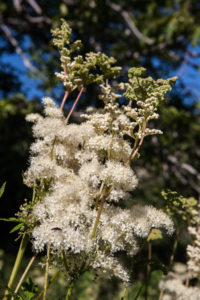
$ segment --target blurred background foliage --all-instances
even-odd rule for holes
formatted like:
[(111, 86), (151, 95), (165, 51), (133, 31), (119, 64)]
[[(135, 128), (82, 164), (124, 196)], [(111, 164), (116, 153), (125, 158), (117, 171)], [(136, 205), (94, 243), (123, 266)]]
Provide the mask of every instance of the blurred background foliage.
[[(59, 69), (59, 55), (52, 45), (50, 30), (58, 25), (61, 17), (68, 21), (73, 30), (73, 39), (82, 39), (84, 47), (81, 52), (96, 51), (101, 51), (116, 58), (119, 64), (123, 67), (121, 78), (126, 80), (126, 73), (129, 66), (142, 66), (147, 68), (148, 74), (156, 78), (178, 75), (179, 79), (172, 93), (168, 94), (165, 104), (160, 107), (160, 118), (157, 122), (157, 127), (165, 133), (161, 136), (146, 137), (141, 151), (141, 155), (134, 167), (139, 178), (139, 188), (133, 193), (133, 201), (147, 202), (152, 203), (158, 207), (162, 207), (164, 203), (161, 196), (162, 189), (169, 188), (181, 193), (187, 197), (192, 196), (199, 200), (200, 186), (200, 107), (198, 86), (200, 54), (200, 4), (198, 0), (146, 0), (114, 0), (110, 1), (92, 0), (64, 0), (60, 1), (42, 0), (0, 0), (0, 130), (0, 185), (7, 180), (6, 192), (1, 200), (1, 217), (12, 217), (24, 199), (30, 197), (30, 192), (23, 184), (23, 173), (26, 169), (28, 164), (29, 148), (32, 138), (30, 125), (25, 122), (25, 117), (29, 112), (42, 112), (40, 99), (34, 95), (35, 85), (32, 92), (23, 88), (26, 81), (37, 82), (37, 88), (44, 95), (51, 95), (56, 101), (61, 102), (64, 91), (53, 74)], [(12, 224), (0, 223), (4, 229), (1, 235), (1, 241), (0, 248), (12, 254), (16, 248), (15, 235), (7, 237)], [(87, 105), (99, 106), (95, 87), (91, 86), (85, 93), (83, 99), (79, 102), (78, 110), (82, 112)], [(170, 239), (155, 243), (155, 253), (161, 262), (167, 262), (170, 249)], [(20, 73), (10, 61), (10, 57), (17, 54), (18, 63), (24, 64), (24, 70)], [(185, 260), (185, 244), (188, 242), (181, 240), (178, 246), (178, 254)], [(156, 271), (156, 275), (152, 277), (155, 285), (161, 271)], [(80, 121), (78, 112), (74, 114), (74, 121)], [(116, 299), (112, 296), (102, 297), (98, 299)], [(105, 288), (102, 282), (101, 291)], [(74, 99), (69, 99), (69, 104)], [(152, 295), (152, 300), (157, 296)], [(110, 288), (106, 287), (107, 293)], [(138, 273), (138, 277), (143, 275)]]

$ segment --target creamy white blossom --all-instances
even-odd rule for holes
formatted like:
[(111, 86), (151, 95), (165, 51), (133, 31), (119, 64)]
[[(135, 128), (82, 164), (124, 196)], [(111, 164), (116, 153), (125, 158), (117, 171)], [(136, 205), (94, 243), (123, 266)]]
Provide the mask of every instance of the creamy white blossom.
[[(33, 133), (36, 140), (31, 146), (31, 153), (30, 166), (25, 174), (25, 183), (30, 186), (44, 186), (43, 195), (33, 208), (33, 215), (37, 221), (32, 233), (33, 245), (36, 251), (42, 251), (49, 245), (51, 250), (59, 256), (64, 250), (68, 258), (71, 251), (79, 260), (83, 259), (88, 267), (93, 267), (96, 271), (102, 270), (111, 275), (117, 276), (127, 283), (129, 279), (129, 275), (126, 269), (120, 264), (115, 255), (118, 251), (125, 251), (132, 256), (139, 252), (141, 238), (146, 240), (152, 228), (164, 228), (170, 235), (173, 230), (173, 223), (167, 215), (151, 206), (134, 205), (131, 210), (114, 206), (112, 202), (124, 201), (130, 197), (130, 193), (136, 188), (138, 181), (132, 168), (126, 163), (132, 151), (129, 141), (124, 140), (122, 132), (131, 131), (131, 122), (119, 109), (113, 118), (114, 129), (113, 134), (110, 119), (110, 112), (103, 114), (92, 114), (81, 125), (71, 124), (66, 125), (63, 114), (50, 98), (46, 98), (42, 101), (45, 103), (44, 118), (34, 114), (26, 118), (33, 123)], [(107, 193), (102, 213), (96, 231), (96, 235), (92, 238), (99, 205), (107, 188)], [(106, 103), (109, 112), (113, 109)]]
[(200, 288), (198, 287), (190, 287), (186, 286), (182, 280), (176, 275), (173, 274), (175, 273), (170, 273), (170, 274), (163, 278), (163, 279), (160, 283), (160, 289), (164, 291), (164, 293), (161, 299), (162, 300), (187, 300), (189, 299), (200, 300)]

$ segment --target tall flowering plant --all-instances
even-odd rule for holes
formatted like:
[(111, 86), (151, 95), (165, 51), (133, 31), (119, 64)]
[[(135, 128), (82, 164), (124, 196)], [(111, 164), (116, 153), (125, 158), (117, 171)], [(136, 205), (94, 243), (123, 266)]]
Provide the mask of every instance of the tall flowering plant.
[[(63, 82), (65, 93), (60, 107), (49, 97), (43, 98), (44, 108), (44, 116), (37, 114), (29, 114), (26, 120), (33, 123), (33, 133), (35, 140), (30, 149), (30, 162), (28, 170), (24, 173), (24, 183), (33, 190), (33, 198), (21, 207), (16, 217), (21, 221), (19, 228), (22, 239), (22, 244), (16, 261), (20, 262), (26, 243), (30, 240), (36, 253), (46, 251), (46, 266), (44, 288), (41, 294), (45, 300), (48, 283), (48, 270), (52, 262), (56, 263), (57, 268), (66, 272), (67, 284), (66, 299), (69, 299), (74, 283), (86, 271), (93, 270), (97, 275), (103, 273), (110, 277), (115, 276), (121, 279), (126, 287), (130, 284), (130, 270), (119, 261), (117, 253), (124, 251), (128, 256), (136, 256), (154, 228), (163, 228), (170, 235), (173, 231), (173, 222), (168, 215), (152, 206), (148, 205), (135, 204), (129, 209), (124, 205), (132, 196), (133, 190), (137, 187), (138, 181), (132, 162), (140, 156), (140, 148), (146, 135), (161, 134), (160, 130), (152, 128), (151, 120), (158, 118), (157, 108), (165, 95), (170, 89), (176, 78), (154, 80), (146, 76), (144, 68), (129, 68), (128, 73), (128, 82), (112, 83), (120, 74), (120, 67), (115, 66), (116, 60), (100, 52), (96, 53), (90, 52), (83, 57), (79, 52), (81, 41), (71, 42), (71, 29), (63, 19), (60, 27), (52, 31), (54, 45), (59, 49), (61, 60), (61, 71), (55, 74)], [(104, 104), (103, 110), (99, 111), (89, 107), (83, 116), (84, 120), (80, 125), (69, 123), (70, 117), (83, 92), (90, 83), (96, 83), (99, 87), (99, 98)], [(77, 90), (77, 97), (71, 110), (66, 117), (63, 112), (63, 108), (70, 94)], [(17, 266), (7, 287), (12, 288)], [(119, 98), (125, 98), (128, 105), (120, 105)], [(4, 300), (8, 297), (8, 290), (5, 291)]]

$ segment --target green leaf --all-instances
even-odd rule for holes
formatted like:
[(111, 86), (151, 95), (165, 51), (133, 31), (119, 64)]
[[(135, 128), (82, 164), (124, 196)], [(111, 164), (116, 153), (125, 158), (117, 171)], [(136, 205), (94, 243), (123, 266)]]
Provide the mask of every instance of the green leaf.
[(19, 223), (23, 222), (24, 224), (25, 220), (21, 218), (9, 217), (11, 218), (0, 218), (1, 221), (12, 222), (19, 222), (17, 223), (21, 222)]
[(5, 190), (6, 182), (4, 182), (0, 189), (0, 198), (1, 198)]
[(24, 292), (28, 300), (32, 299), (38, 292), (38, 286), (33, 282), (31, 278), (27, 278), (27, 280), (25, 281), (21, 287), (21, 288)]
[(163, 238), (161, 230), (154, 228), (153, 228), (150, 233), (147, 240), (149, 241), (153, 240), (162, 239)]
[(18, 224), (11, 229), (9, 233), (12, 233), (16, 231), (24, 225), (24, 223), (20, 223)]

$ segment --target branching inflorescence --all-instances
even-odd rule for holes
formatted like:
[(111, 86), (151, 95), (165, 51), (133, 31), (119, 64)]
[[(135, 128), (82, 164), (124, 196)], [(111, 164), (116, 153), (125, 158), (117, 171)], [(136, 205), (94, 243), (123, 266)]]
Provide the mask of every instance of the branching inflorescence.
[[(70, 281), (74, 280), (87, 270), (93, 269), (97, 272), (119, 277), (126, 284), (130, 283), (129, 271), (118, 261), (116, 254), (120, 251), (125, 251), (127, 255), (134, 256), (139, 250), (142, 242), (146, 239), (153, 228), (164, 228), (170, 235), (173, 231), (173, 224), (170, 218), (163, 212), (151, 206), (133, 205), (131, 209), (121, 208), (120, 203), (130, 198), (130, 194), (137, 186), (137, 178), (131, 166), (131, 162), (139, 156), (139, 151), (145, 136), (162, 132), (148, 127), (148, 122), (158, 117), (157, 108), (167, 91), (171, 89), (171, 84), (175, 82), (176, 78), (155, 81), (150, 77), (145, 77), (145, 68), (131, 68), (128, 72), (129, 79), (128, 83), (120, 83), (114, 89), (110, 84), (111, 80), (119, 76), (120, 68), (115, 66), (115, 59), (104, 54), (91, 52), (86, 54), (85, 58), (77, 53), (81, 46), (81, 41), (71, 42), (71, 30), (66, 22), (62, 21), (61, 27), (53, 31), (54, 43), (60, 51), (62, 72), (56, 74), (63, 82), (65, 90), (62, 107), (58, 108), (51, 98), (43, 98), (45, 117), (35, 114), (28, 115), (27, 120), (33, 122), (33, 133), (36, 140), (31, 147), (30, 166), (25, 174), (25, 184), (36, 190), (36, 200), (31, 212), (33, 223), (32, 238), (33, 246), (36, 251), (42, 251), (47, 247), (50, 251), (51, 255), (64, 260), (64, 264)], [(76, 89), (82, 93), (87, 85), (95, 82), (99, 84), (101, 92), (99, 97), (104, 103), (104, 113), (96, 111), (83, 115), (85, 121), (79, 125), (75, 124), (67, 124), (62, 109), (69, 94)], [(124, 96), (129, 102), (128, 106), (119, 105), (117, 100)]]

